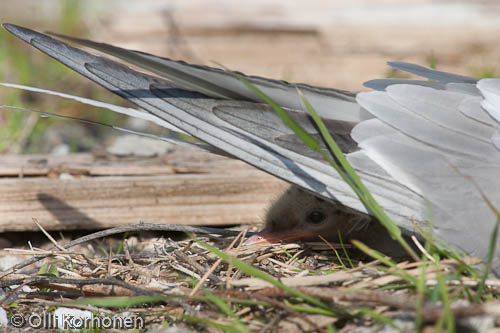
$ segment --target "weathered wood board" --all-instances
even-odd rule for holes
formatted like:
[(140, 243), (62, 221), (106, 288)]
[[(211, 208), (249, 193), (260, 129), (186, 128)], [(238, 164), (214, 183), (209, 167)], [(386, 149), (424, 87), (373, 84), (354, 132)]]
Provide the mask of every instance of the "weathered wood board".
[(181, 148), (162, 156), (153, 158), (121, 158), (107, 155), (75, 154), (64, 156), (34, 155), (5, 155), (0, 157), (0, 231), (16, 231), (37, 230), (33, 218), (48, 230), (96, 229), (133, 224), (141, 222), (186, 224), (193, 225), (225, 225), (260, 222), (264, 216), (266, 207), (287, 185), (283, 182), (239, 161)]

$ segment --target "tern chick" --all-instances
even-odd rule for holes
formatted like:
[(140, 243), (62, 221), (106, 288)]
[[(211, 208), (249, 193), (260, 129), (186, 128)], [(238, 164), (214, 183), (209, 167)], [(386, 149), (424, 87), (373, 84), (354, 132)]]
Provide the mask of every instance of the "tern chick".
[(319, 235), (331, 242), (336, 243), (340, 241), (339, 234), (345, 244), (354, 239), (358, 240), (369, 246), (394, 258), (401, 258), (407, 255), (399, 244), (390, 237), (386, 229), (375, 219), (368, 215), (361, 213), (337, 203), (327, 201), (295, 186), (290, 186), (270, 207), (265, 218), (265, 228), (256, 235), (248, 239), (246, 244), (255, 244), (300, 241), (321, 241)]

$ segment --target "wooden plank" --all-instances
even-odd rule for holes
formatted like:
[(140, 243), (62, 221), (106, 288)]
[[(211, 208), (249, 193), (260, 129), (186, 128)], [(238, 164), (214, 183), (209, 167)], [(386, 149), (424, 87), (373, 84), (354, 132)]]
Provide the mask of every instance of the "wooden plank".
[(114, 175), (162, 174), (183, 173), (213, 173), (228, 168), (235, 169), (250, 168), (239, 161), (187, 148), (178, 148), (164, 155), (150, 158), (134, 157), (120, 157), (107, 154), (76, 153), (61, 156), (37, 154), (29, 155), (1, 155), (0, 160), (0, 177), (11, 177), (42, 176), (55, 177), (62, 173), (69, 173), (73, 175), (86, 175), (91, 176)]
[[(98, 157), (87, 154), (75, 154), (64, 157), (42, 156), (3, 156), (0, 165), (4, 177), (0, 178), (0, 232), (36, 230), (33, 218), (49, 230), (96, 229), (133, 224), (141, 222), (186, 224), (193, 225), (226, 225), (244, 223), (253, 223), (261, 221), (271, 200), (286, 187), (286, 183), (262, 172), (239, 161), (191, 151), (179, 150), (165, 156), (153, 158), (116, 159), (112, 157)], [(45, 160), (41, 168), (34, 160)]]

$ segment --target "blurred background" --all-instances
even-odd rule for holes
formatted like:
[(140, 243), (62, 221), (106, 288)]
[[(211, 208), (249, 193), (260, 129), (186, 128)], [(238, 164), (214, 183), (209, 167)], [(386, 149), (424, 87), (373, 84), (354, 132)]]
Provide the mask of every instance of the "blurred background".
[[(500, 5), (499, 1), (433, 0), (274, 0), (257, 0), (241, 2), (230, 0), (143, 0), (139, 1), (99, 0), (18, 0), (2, 2), (0, 21), (22, 25), (41, 31), (52, 31), (114, 44), (188, 62), (215, 66), (215, 62), (243, 73), (356, 91), (363, 90), (363, 82), (373, 78), (401, 76), (386, 66), (387, 61), (398, 60), (433, 66), (441, 70), (482, 77), (494, 77), (500, 69), (500, 38), (497, 32), (500, 25)], [(0, 111), (0, 153), (64, 153), (70, 151), (99, 151), (110, 145), (119, 134), (107, 128), (48, 118), (22, 112)], [(3, 29), (0, 33), (0, 81), (36, 86), (123, 105), (121, 100), (9, 35)], [(125, 118), (84, 105), (51, 97), (0, 87), (0, 105), (12, 105), (75, 116), (106, 123), (112, 123), (160, 133), (158, 128), (144, 128), (144, 124), (128, 123)]]

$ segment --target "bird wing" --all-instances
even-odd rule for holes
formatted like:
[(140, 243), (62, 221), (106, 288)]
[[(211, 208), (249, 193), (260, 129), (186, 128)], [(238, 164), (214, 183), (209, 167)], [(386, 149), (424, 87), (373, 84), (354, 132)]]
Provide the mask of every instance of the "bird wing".
[[(211, 67), (190, 64), (148, 54), (143, 52), (125, 49), (108, 44), (51, 33), (52, 34), (121, 59), (129, 63), (152, 72), (165, 79), (175, 83), (177, 87), (199, 92), (210, 97), (233, 100), (243, 100), (257, 102), (262, 102), (259, 97), (231, 73), (227, 71)], [(264, 92), (281, 106), (293, 109), (302, 110), (302, 101), (296, 92), (298, 87), (312, 104), (313, 102), (319, 114), (339, 120), (352, 121), (359, 121), (360, 108), (355, 101), (355, 94), (351, 92), (342, 90), (317, 87), (305, 84), (291, 84), (285, 81), (271, 79), (255, 76), (244, 76), (248, 81)]]
[[(358, 94), (355, 100), (353, 94), (339, 90), (319, 88), (256, 77), (245, 77), (251, 82), (290, 111), (293, 118), (314, 135), (319, 136), (316, 128), (302, 108), (295, 90), (298, 85), (321, 116), (367, 187), (392, 219), (403, 229), (412, 230), (412, 225), (432, 220), (435, 234), (450, 244), (481, 257), (486, 257), (489, 236), (496, 219), (486, 204), (482, 193), (497, 204), (500, 178), (496, 176), (499, 153), (495, 141), (499, 143), (495, 110), (500, 110), (497, 82), (442, 72), (411, 64), (395, 62), (388, 65), (434, 80), (425, 81), (378, 80), (368, 84), (381, 91)], [(162, 78), (139, 72), (105, 58), (96, 56), (34, 31), (12, 25), (3, 25), (7, 30), (48, 55), (161, 119), (232, 156), (325, 198), (368, 213), (353, 192), (330, 166), (300, 143), (269, 106), (258, 103), (257, 96), (228, 72), (203, 66), (196, 66), (104, 44), (81, 40), (74, 41), (110, 54), (153, 72)]]
[[(429, 215), (436, 235), (450, 244), (460, 247), (469, 254), (483, 257), (487, 255), (489, 238), (496, 222), (495, 214), (490, 210), (483, 195), (492, 201), (495, 206), (500, 206), (500, 179), (497, 175), (499, 169), (500, 153), (493, 143), (492, 138), (497, 131), (495, 127), (475, 120), (460, 112), (463, 108), (479, 110), (483, 99), (476, 96), (411, 85), (389, 86), (385, 92), (374, 92), (358, 94), (357, 101), (377, 117), (374, 121), (380, 122), (389, 129), (375, 132), (364, 131), (358, 143), (363, 152), (391, 176), (428, 201), (429, 205)], [(482, 108), (483, 116), (488, 116), (487, 112)]]

